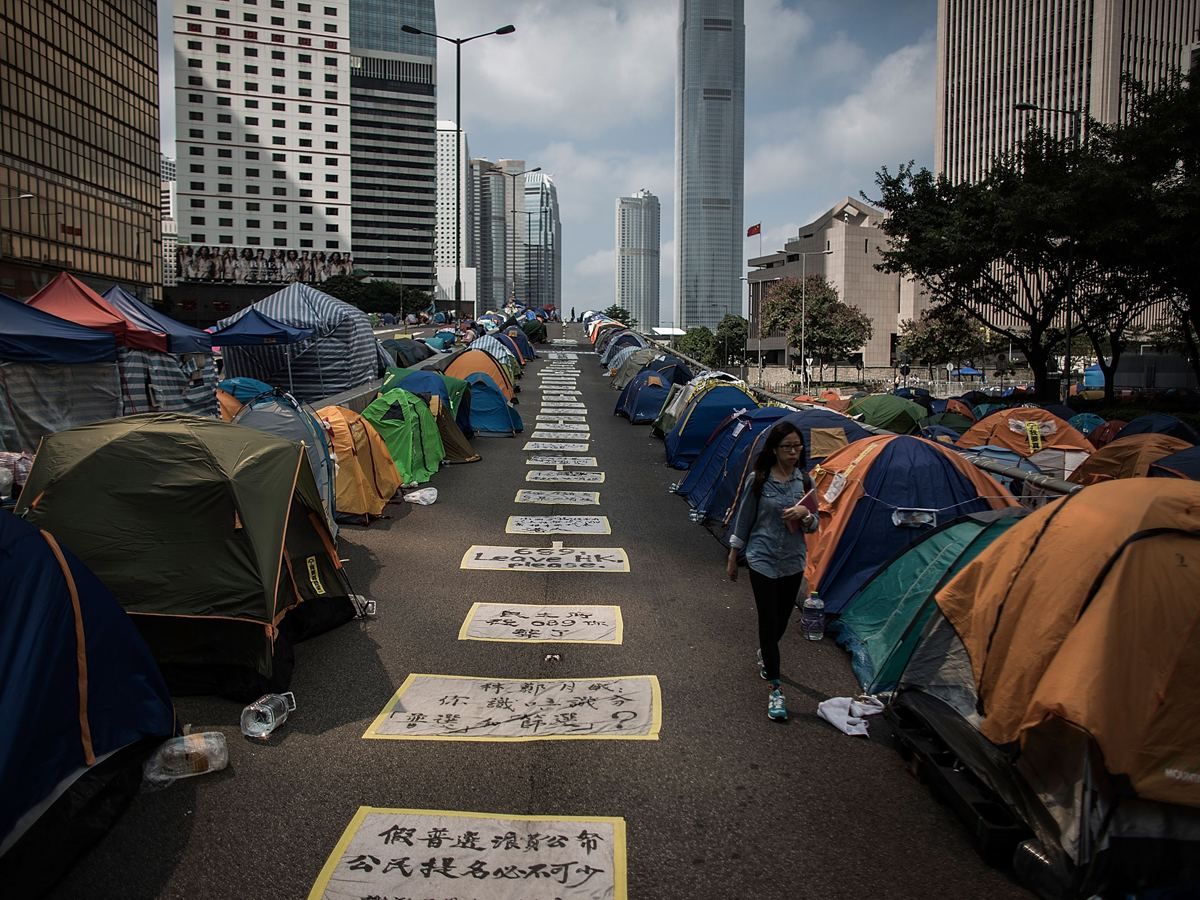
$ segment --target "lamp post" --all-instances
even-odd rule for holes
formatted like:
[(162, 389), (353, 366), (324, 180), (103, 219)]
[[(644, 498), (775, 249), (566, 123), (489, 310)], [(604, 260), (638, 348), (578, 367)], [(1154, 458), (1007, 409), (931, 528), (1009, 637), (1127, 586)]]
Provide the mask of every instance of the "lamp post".
[[(1072, 148), (1076, 153), (1080, 150), (1083, 114), (1083, 110), (1077, 109), (1043, 106), (1030, 102), (1019, 102), (1013, 105), (1016, 111), (1038, 111), (1070, 116), (1072, 120), (1071, 133)], [(1065, 377), (1063, 386), (1064, 400), (1069, 400), (1072, 375), (1072, 349), (1073, 307), (1071, 293), (1065, 298), (1066, 310), (1066, 342), (1064, 372)], [(1068, 269), (1070, 277), (1074, 278), (1074, 241), (1068, 246)], [(1070, 286), (1072, 293), (1075, 287), (1073, 283)]]
[(463, 175), (461, 165), (462, 128), (461, 109), (461, 48), (463, 44), (486, 36), (512, 34), (515, 30), (515, 26), (509, 24), (494, 30), (463, 38), (453, 38), (422, 30), (411, 25), (405, 24), (400, 27), (405, 34), (424, 35), (447, 41), (454, 44), (456, 49), (456, 134), (455, 160), (455, 199), (456, 203), (455, 226), (455, 259), (456, 269), (454, 294), (456, 319), (461, 317), (462, 293), (461, 271), (462, 255), (462, 183)]
[[(801, 253), (802, 270), (801, 323), (801, 340), (802, 374), (801, 382), (803, 391), (808, 389), (808, 361), (806, 351), (806, 325), (807, 319), (806, 296), (806, 258), (811, 255), (831, 255), (833, 250), (822, 250)], [(785, 353), (786, 351), (787, 341), (785, 337)]]
[(517, 210), (516, 205), (516, 179), (527, 174), (539, 172), (543, 169), (539, 166), (516, 173), (504, 173), (505, 177), (513, 179), (511, 208), (512, 234), (512, 292), (511, 299), (515, 302), (516, 298), (517, 278), (516, 274), (517, 266), (517, 259), (516, 255), (517, 243), (516, 238), (517, 234), (516, 219)]

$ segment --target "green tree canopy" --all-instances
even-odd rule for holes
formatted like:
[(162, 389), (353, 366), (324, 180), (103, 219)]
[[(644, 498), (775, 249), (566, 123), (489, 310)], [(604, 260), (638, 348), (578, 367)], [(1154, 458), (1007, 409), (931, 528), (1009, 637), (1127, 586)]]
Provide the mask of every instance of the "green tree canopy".
[(800, 279), (787, 278), (771, 283), (763, 302), (763, 327), (769, 332), (783, 331), (789, 346), (798, 352), (802, 346), (807, 354), (820, 360), (822, 364), (843, 359), (860, 350), (872, 335), (871, 320), (856, 307), (841, 302), (835, 289), (820, 275), (808, 275), (803, 292)]
[(740, 316), (732, 314), (726, 314), (717, 327), (715, 334), (715, 343), (719, 361), (719, 365), (726, 367), (732, 366), (735, 360), (740, 364), (745, 355), (745, 347), (748, 334), (748, 321)]
[(706, 366), (716, 366), (718, 358), (716, 339), (712, 331), (703, 326), (688, 328), (685, 334), (676, 340), (674, 346), (679, 353), (689, 356)]
[(427, 309), (431, 302), (429, 293), (412, 286), (389, 280), (373, 280), (367, 281), (357, 277), (344, 275), (330, 278), (318, 287), (322, 291), (351, 304), (368, 313), (398, 312), (402, 315)]
[(976, 361), (996, 352), (998, 348), (988, 339), (989, 333), (962, 308), (944, 305), (925, 309), (916, 320), (906, 320), (901, 323), (897, 349), (902, 357), (906, 357), (913, 363), (932, 366), (952, 362), (957, 366), (969, 361)]
[(614, 304), (603, 311), (604, 315), (625, 325), (630, 328), (637, 328), (639, 323), (630, 311), (618, 305)]

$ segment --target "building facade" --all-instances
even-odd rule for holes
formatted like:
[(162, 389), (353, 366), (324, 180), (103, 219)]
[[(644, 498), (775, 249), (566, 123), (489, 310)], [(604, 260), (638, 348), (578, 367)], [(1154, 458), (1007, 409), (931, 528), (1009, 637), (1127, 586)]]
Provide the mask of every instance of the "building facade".
[(678, 61), (676, 84), (676, 151), (674, 321), (677, 327), (716, 326), (727, 313), (741, 314), (740, 280), (742, 275), (745, 38), (743, 0), (679, 0)]
[(153, 303), (161, 300), (160, 187), (157, 13), (153, 0), (130, 0), (124, 3), (85, 4), (60, 0), (0, 0), (0, 30), (6, 47), (0, 61), (0, 217), (0, 292), (22, 298), (31, 295), (64, 269), (103, 291), (115, 283)]
[(527, 168), (525, 160), (511, 159), (500, 159), (496, 163), (506, 176), (509, 205), (506, 216), (506, 229), (508, 237), (506, 264), (508, 276), (505, 298), (524, 305), (528, 289), (526, 274), (528, 263), (526, 248), (526, 230), (527, 220), (521, 205), (523, 189), (523, 177)]
[(524, 305), (535, 308), (562, 307), (562, 230), (556, 186), (551, 176), (541, 172), (524, 175), (524, 205), (527, 221), (524, 237), (525, 251), (524, 275), (526, 287)]
[(618, 198), (616, 205), (615, 238), (615, 303), (632, 314), (643, 330), (659, 326), (660, 266), (660, 206), (658, 198), (648, 190), (642, 188), (631, 196)]
[(508, 274), (506, 265), (508, 237), (506, 226), (509, 204), (507, 200), (508, 181), (504, 172), (492, 161), (480, 158), (471, 161), (476, 207), (475, 224), (476, 228), (477, 268), (476, 281), (480, 311), (501, 309), (505, 305)]
[(164, 288), (176, 286), (178, 273), (177, 266), (178, 236), (176, 214), (177, 209), (176, 186), (176, 161), (164, 155), (161, 159), (160, 201), (161, 223), (161, 240), (162, 284)]
[(391, 280), (432, 294), (435, 283), (435, 232), (437, 216), (437, 152), (436, 39), (428, 35), (412, 35), (399, 30), (406, 23), (432, 33), (436, 30), (434, 0), (349, 0), (350, 63), (350, 124), (352, 249), (355, 267), (370, 272), (373, 277)]
[[(1084, 138), (1087, 117), (1102, 123), (1119, 123), (1127, 118), (1129, 96), (1121, 81), (1126, 75), (1148, 85), (1161, 83), (1172, 68), (1188, 69), (1191, 53), (1200, 41), (1200, 5), (1193, 0), (1080, 0), (1070, 3), (1051, 3), (1044, 0), (938, 0), (935, 169), (955, 182), (979, 180), (997, 156), (1012, 152), (1030, 127), (1035, 125), (1060, 138), (1070, 137), (1078, 122)], [(1031, 111), (1016, 110), (1017, 103), (1031, 103), (1046, 109)]]
[[(471, 162), (467, 134), (462, 132), (459, 153), (460, 165), (457, 192), (455, 182), (456, 157), (455, 152), (456, 122), (442, 120), (437, 123), (437, 212), (435, 242), (435, 259), (438, 267), (455, 267), (457, 258), (456, 225), (458, 229), (457, 241), (461, 241), (461, 265), (465, 268), (475, 268), (477, 255), (475, 241), (475, 184), (471, 174)], [(456, 198), (460, 205), (460, 212), (456, 213)]]

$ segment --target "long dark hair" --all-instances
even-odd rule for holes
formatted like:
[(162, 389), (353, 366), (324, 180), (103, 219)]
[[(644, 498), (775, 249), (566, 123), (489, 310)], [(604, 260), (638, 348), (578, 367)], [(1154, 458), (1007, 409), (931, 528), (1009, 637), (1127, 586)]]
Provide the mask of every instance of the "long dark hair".
[(780, 421), (773, 426), (766, 436), (763, 446), (756, 459), (753, 467), (754, 473), (753, 493), (761, 498), (763, 487), (773, 467), (777, 461), (777, 448), (784, 438), (792, 434), (797, 435), (801, 443), (801, 451), (796, 464), (801, 471), (806, 470), (807, 452), (803, 434), (795, 425), (786, 421)]

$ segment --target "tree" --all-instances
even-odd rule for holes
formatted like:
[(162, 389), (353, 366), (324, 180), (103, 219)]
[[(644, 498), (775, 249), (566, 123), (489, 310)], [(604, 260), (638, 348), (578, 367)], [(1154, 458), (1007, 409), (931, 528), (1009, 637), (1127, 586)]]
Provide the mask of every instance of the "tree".
[(426, 309), (430, 306), (431, 298), (429, 293), (410, 285), (404, 285), (398, 282), (384, 279), (367, 281), (353, 276), (336, 276), (319, 285), (322, 291), (351, 304), (368, 313), (399, 312), (404, 315)]
[(691, 328), (675, 342), (675, 349), (681, 354), (691, 357), (706, 366), (716, 366), (718, 357), (715, 334), (706, 327), (700, 326)]
[(638, 320), (632, 315), (630, 311), (618, 305), (614, 304), (607, 309), (603, 311), (604, 315), (623, 324), (627, 327), (633, 329), (638, 327)]
[(931, 367), (949, 362), (959, 366), (969, 361), (973, 363), (997, 352), (998, 348), (976, 321), (958, 306), (939, 306), (925, 309), (917, 320), (901, 321), (897, 348), (900, 354), (913, 362)]
[[(871, 320), (856, 307), (841, 302), (835, 289), (820, 275), (809, 275), (803, 293), (800, 279), (784, 278), (771, 284), (764, 299), (762, 327), (769, 332), (782, 331), (789, 346), (798, 352), (802, 347), (809, 355), (818, 358), (823, 366), (827, 363), (835, 363), (860, 350), (872, 335)], [(802, 311), (805, 322), (802, 330)]]
[(740, 316), (732, 314), (726, 314), (717, 327), (715, 335), (715, 340), (720, 366), (730, 367), (736, 359), (740, 365), (745, 356), (745, 349), (748, 332), (748, 321)]

